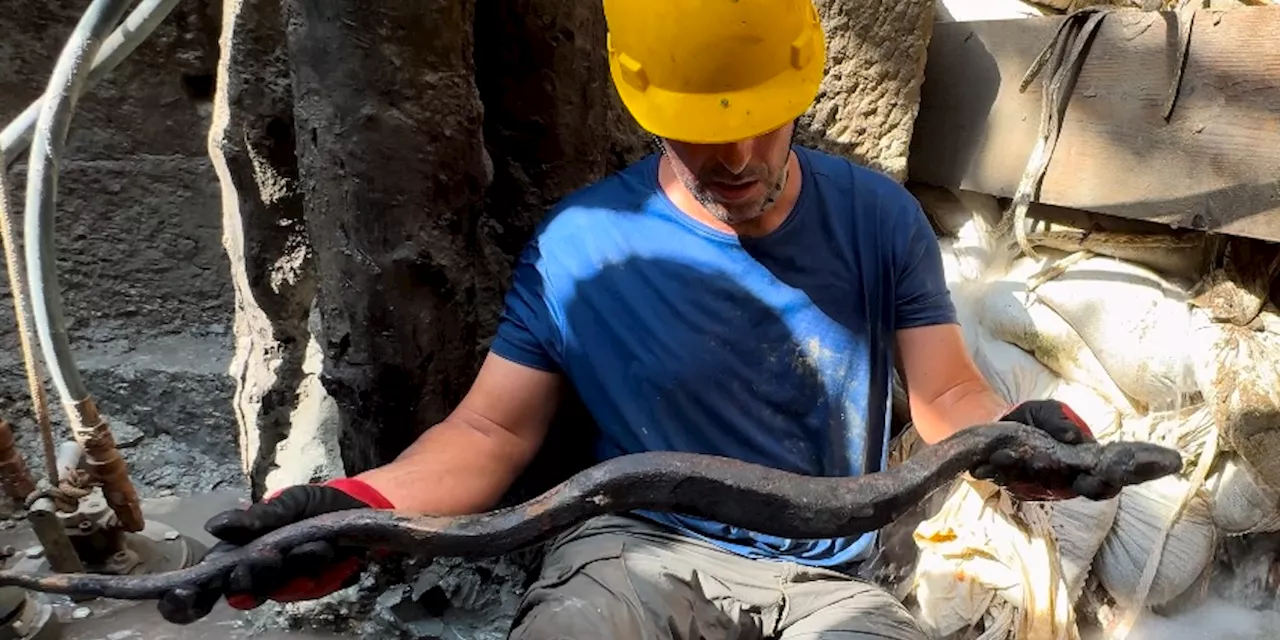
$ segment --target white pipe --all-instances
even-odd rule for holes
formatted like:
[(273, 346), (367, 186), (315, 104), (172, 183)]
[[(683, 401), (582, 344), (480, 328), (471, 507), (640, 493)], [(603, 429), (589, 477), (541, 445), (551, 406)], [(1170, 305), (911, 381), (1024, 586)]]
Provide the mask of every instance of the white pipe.
[[(94, 85), (113, 70), (139, 46), (172, 11), (180, 0), (144, 0), (125, 19), (103, 43), (94, 60), (85, 85), (86, 89)], [(43, 103), (43, 96), (34, 101), (0, 132), (0, 165), (9, 168), (29, 146)]]
[(68, 410), (87, 398), (88, 394), (72, 357), (62, 313), (62, 297), (57, 283), (53, 231), (56, 206), (58, 168), (76, 106), (93, 60), (107, 37), (129, 7), (129, 0), (94, 0), (85, 12), (60, 54), (45, 93), (30, 150), (24, 218), (24, 244), (33, 315), (48, 373)]

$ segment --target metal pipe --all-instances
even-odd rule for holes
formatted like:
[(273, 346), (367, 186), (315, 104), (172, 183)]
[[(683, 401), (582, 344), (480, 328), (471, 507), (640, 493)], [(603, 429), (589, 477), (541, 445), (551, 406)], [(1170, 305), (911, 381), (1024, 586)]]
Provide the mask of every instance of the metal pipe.
[(57, 187), (57, 169), (66, 141), (74, 110), (83, 89), (91, 61), (96, 57), (103, 41), (128, 8), (129, 0), (94, 0), (86, 10), (63, 49), (46, 90), (31, 145), (28, 166), (24, 238), (27, 276), (30, 283), (33, 314), (46, 366), (65, 408), (73, 437), (84, 447), (90, 470), (102, 485), (105, 496), (124, 528), (131, 531), (140, 531), (144, 525), (136, 491), (128, 477), (127, 467), (116, 448), (112, 433), (99, 414), (75, 366), (64, 321), (60, 288), (57, 281), (53, 232)]
[(11, 426), (4, 420), (0, 418), (0, 477), (3, 481), (4, 489), (9, 496), (19, 503), (23, 503), (36, 489), (35, 483), (22, 457), (16, 447), (14, 436)]
[[(0, 167), (0, 230), (26, 375), (45, 453), (46, 478), (43, 487), (54, 487), (64, 478), (57, 461), (62, 453), (70, 460), (71, 451), (55, 452), (51, 422), (38, 359), (34, 351), (26, 278), (18, 258), (16, 243), (19, 231), (8, 209), (9, 202), (5, 168)], [(28, 520), (49, 561), (50, 567), (56, 571), (70, 573), (85, 570), (56, 512), (56, 504), (49, 497), (39, 497), (28, 510)], [(12, 445), (12, 430), (6, 426), (0, 429), (0, 441), (9, 443), (0, 450), (12, 450), (12, 455), (0, 451), (0, 458), (12, 460), (7, 471), (17, 475), (17, 465), (25, 472), (6, 484), (6, 488), (20, 503), (26, 503), (36, 490), (25, 464)], [(74, 463), (78, 466), (82, 450), (76, 442), (70, 442), (77, 452)]]
[[(143, 0), (125, 19), (123, 23), (104, 41), (94, 60), (85, 85), (86, 89), (93, 86), (112, 71), (139, 46), (174, 9), (181, 0)], [(34, 101), (0, 132), (0, 165), (8, 169), (27, 148), (32, 136), (43, 102), (43, 96)]]
[(0, 167), (0, 239), (3, 243), (3, 250), (17, 326), (20, 346), (29, 393), (43, 448), (45, 472), (46, 477), (56, 479), (57, 471), (55, 460), (53, 429), (39, 359), (35, 356), (29, 301), (30, 294), (19, 257), (17, 243), (20, 231), (14, 216), (10, 215), (6, 168)]
[(28, 512), (27, 519), (42, 547), (50, 568), (59, 573), (74, 573), (83, 572), (85, 568), (64, 527), (62, 520), (58, 517), (57, 508), (53, 500), (47, 497), (41, 497), (33, 502)]

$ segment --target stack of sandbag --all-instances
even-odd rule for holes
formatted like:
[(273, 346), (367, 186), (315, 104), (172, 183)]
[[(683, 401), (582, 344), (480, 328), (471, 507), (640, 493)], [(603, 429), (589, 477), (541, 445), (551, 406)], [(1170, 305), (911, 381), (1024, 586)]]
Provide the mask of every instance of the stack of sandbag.
[[(920, 623), (933, 638), (944, 638), (980, 625), (987, 640), (1022, 638), (1061, 640), (1078, 638), (1072, 605), (1081, 592), (1093, 559), (1112, 524), (1118, 500), (1099, 502), (1080, 499), (1053, 504), (1016, 504), (989, 482), (966, 478), (956, 483), (940, 511), (916, 527), (915, 539), (920, 551), (911, 584)], [(1115, 414), (1101, 399), (1088, 402), (1089, 389), (1062, 379), (1031, 353), (998, 338), (976, 318), (991, 293), (990, 282), (1006, 270), (1011, 256), (990, 238), (992, 212), (999, 210), (993, 199), (977, 194), (961, 194), (970, 209), (979, 213), (968, 220), (955, 216), (940, 223), (955, 235), (942, 238), (944, 270), (972, 358), (999, 394), (1011, 403), (1063, 394), (1073, 397), (1072, 406), (1086, 407), (1087, 420), (1111, 423)]]
[[(1125, 393), (1077, 328), (1058, 309), (1066, 308), (1071, 317), (1084, 320), (1085, 325), (1094, 326), (1076, 307), (1086, 307), (1087, 300), (1070, 301), (1056, 307), (1028, 289), (1027, 280), (1051, 266), (1051, 261), (1065, 258), (1060, 252), (1041, 250), (1042, 259), (1021, 258), (1003, 276), (993, 279), (986, 285), (981, 304), (976, 309), (976, 322), (1001, 341), (1016, 346), (1030, 354), (1064, 380), (1092, 389), (1120, 413), (1131, 416), (1138, 413), (1130, 396)], [(1057, 300), (1063, 292), (1060, 287), (1050, 287)]]
[[(913, 578), (919, 618), (935, 639), (981, 628), (985, 640), (1031, 637), (1075, 637), (1075, 622), (1059, 606), (1076, 602), (1090, 572), (1123, 611), (1194, 603), (1220, 536), (1280, 529), (1280, 449), (1270, 455), (1275, 482), (1238, 450), (1220, 455), (1220, 433), (1234, 432), (1243, 447), (1264, 440), (1250, 435), (1280, 429), (1280, 324), (1274, 307), (1234, 305), (1231, 323), (1189, 294), (1206, 248), (1183, 236), (1134, 238), (1120, 233), (1113, 248), (1081, 231), (1090, 251), (1068, 250), (1070, 232), (1053, 236), (1065, 250), (1037, 246), (1038, 258), (1021, 257), (1013, 243), (992, 237), (1001, 208), (994, 197), (962, 192), (920, 198), (941, 236), (945, 274), (973, 360), (999, 394), (1011, 402), (1050, 397), (1067, 403), (1088, 422), (1100, 440), (1145, 440), (1177, 448), (1188, 462), (1180, 475), (1125, 489), (1117, 499), (1100, 503), (1084, 500), (1026, 505), (1010, 504), (1001, 493), (971, 479), (957, 484), (943, 509), (915, 530), (921, 558)], [(1161, 251), (1165, 244), (1185, 251)]]
[[(1217, 538), (1207, 496), (1195, 488), (1190, 481), (1179, 476), (1169, 476), (1154, 481), (1125, 488), (1121, 493), (1115, 519), (1092, 565), (1102, 585), (1124, 609), (1162, 606), (1184, 594), (1200, 577), (1212, 561)], [(1157, 548), (1160, 553), (1153, 578), (1142, 596), (1142, 575), (1147, 569), (1149, 559)], [(1184, 507), (1182, 503), (1189, 493), (1192, 499)]]

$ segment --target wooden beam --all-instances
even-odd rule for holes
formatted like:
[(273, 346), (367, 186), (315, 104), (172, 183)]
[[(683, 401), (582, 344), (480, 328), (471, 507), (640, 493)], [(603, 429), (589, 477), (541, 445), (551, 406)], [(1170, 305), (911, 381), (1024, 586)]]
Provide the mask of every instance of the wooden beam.
[[(1175, 110), (1167, 123), (1162, 114), (1176, 65), (1179, 24), (1175, 13), (1119, 12), (1106, 17), (1089, 48), (1066, 113), (1058, 145), (1041, 186), (1038, 202), (1229, 234), (1280, 241), (1280, 5), (1200, 12), (1193, 24), (1190, 49)], [(930, 47), (920, 109), (909, 159), (911, 180), (1012, 198), (1036, 140), (1040, 124), (1041, 86), (1039, 76), (1023, 94), (1017, 90), (1024, 73), (1061, 23), (1062, 17), (937, 24)]]

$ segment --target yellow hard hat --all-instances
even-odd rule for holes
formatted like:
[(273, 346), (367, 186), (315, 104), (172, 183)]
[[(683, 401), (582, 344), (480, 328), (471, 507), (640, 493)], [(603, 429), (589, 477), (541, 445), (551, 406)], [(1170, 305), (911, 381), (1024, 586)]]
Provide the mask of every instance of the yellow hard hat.
[(613, 81), (625, 106), (644, 129), (657, 136), (693, 143), (723, 143), (751, 138), (779, 128), (805, 112), (815, 99), (826, 64), (826, 42), (813, 0), (602, 0), (608, 29), (608, 51)]

